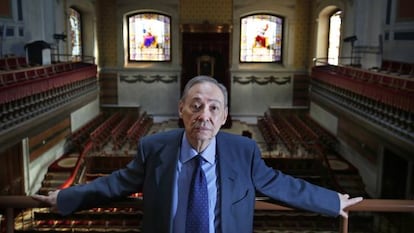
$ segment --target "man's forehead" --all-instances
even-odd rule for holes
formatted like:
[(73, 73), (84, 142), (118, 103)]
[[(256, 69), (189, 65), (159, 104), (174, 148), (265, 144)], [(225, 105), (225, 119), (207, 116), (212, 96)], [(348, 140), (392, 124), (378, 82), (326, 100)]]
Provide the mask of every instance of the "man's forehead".
[(197, 94), (193, 96), (188, 99), (192, 102), (200, 102), (205, 101), (209, 103), (214, 102), (222, 104), (223, 102), (222, 98), (215, 98), (210, 96), (206, 98), (201, 95), (197, 95)]
[(204, 83), (200, 83), (196, 84), (192, 87), (190, 89), (188, 93), (188, 97), (191, 99), (207, 99), (210, 101), (214, 101), (223, 102), (224, 96), (224, 95), (219, 87), (214, 84), (206, 82)]

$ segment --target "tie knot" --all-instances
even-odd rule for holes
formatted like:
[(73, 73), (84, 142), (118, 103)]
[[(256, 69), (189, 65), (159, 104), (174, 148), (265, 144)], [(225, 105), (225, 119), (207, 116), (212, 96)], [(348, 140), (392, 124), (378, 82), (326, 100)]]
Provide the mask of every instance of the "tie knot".
[(203, 162), (204, 159), (201, 154), (199, 154), (195, 156), (196, 162), (197, 165), (201, 166)]

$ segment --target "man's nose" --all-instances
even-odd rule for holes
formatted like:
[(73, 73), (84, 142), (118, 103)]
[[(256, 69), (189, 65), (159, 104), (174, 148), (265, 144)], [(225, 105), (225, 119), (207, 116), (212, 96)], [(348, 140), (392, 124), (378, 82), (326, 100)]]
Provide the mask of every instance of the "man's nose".
[(209, 119), (209, 118), (211, 115), (211, 114), (208, 108), (204, 108), (200, 110), (198, 118), (200, 120), (204, 120), (202, 121)]

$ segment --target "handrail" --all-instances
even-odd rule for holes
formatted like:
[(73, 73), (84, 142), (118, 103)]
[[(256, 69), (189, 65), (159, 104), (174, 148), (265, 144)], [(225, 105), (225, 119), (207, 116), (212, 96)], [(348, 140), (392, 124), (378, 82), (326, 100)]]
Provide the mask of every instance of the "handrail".
[(89, 139), (87, 143), (87, 144), (80, 155), (79, 156), (77, 160), (74, 168), (70, 176), (63, 184), (59, 186), (59, 189), (67, 188), (68, 187), (72, 185), (74, 185), (73, 184), (82, 164), (84, 160), (84, 158), (89, 150), (91, 150), (92, 146), (92, 143)]
[[(341, 65), (359, 65), (361, 58), (360, 56), (343, 56), (337, 58), (338, 60), (338, 64)], [(333, 60), (336, 58), (328, 57), (316, 57), (318, 58), (313, 58), (313, 64), (314, 66), (323, 65), (327, 65), (330, 63), (327, 61), (332, 60)], [(351, 63), (346, 63), (343, 61), (348, 61)], [(355, 59), (356, 63), (352, 63)]]
[(91, 55), (77, 55), (58, 53), (52, 53), (51, 55), (53, 62), (61, 62), (61, 58), (63, 58), (64, 61), (79, 61), (95, 64), (95, 57)]
[[(381, 199), (365, 199), (357, 204), (347, 208), (346, 211), (351, 212), (414, 212), (414, 200)], [(6, 216), (7, 232), (10, 233), (14, 232), (14, 216), (13, 212), (14, 208), (38, 208), (47, 207), (47, 205), (28, 196), (0, 196), (0, 209), (6, 209)], [(289, 211), (295, 211), (296, 209), (263, 200), (257, 200), (255, 206), (255, 210)], [(137, 208), (142, 208), (142, 198), (131, 198), (133, 197), (109, 203), (98, 207), (129, 207), (133, 206)], [(341, 217), (340, 221), (341, 221), (339, 233), (348, 233), (348, 223), (349, 219)]]

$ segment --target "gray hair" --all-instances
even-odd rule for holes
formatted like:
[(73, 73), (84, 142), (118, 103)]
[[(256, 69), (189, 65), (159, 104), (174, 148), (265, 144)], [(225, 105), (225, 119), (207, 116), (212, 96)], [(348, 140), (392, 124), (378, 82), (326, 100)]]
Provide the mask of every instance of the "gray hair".
[(196, 76), (188, 81), (184, 88), (184, 90), (182, 96), (180, 100), (183, 101), (187, 96), (190, 88), (197, 84), (202, 83), (208, 82), (213, 84), (217, 86), (221, 91), (224, 97), (224, 106), (227, 107), (228, 105), (228, 93), (226, 87), (215, 79), (209, 76)]

